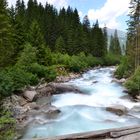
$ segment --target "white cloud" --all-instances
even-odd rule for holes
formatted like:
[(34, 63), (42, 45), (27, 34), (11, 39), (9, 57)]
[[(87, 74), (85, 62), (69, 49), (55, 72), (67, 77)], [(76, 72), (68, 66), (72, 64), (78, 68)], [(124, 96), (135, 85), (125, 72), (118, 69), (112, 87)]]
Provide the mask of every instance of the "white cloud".
[(94, 20), (98, 19), (99, 21), (102, 25), (105, 24), (106, 24), (107, 27), (112, 28), (119, 28), (120, 25), (117, 20), (118, 17), (128, 13), (128, 9), (130, 0), (107, 0), (103, 7), (102, 7), (99, 9), (91, 9), (88, 11), (88, 15), (89, 19), (94, 21)]
[(78, 13), (80, 18), (84, 17), (83, 16), (83, 15), (82, 11), (79, 11)]
[[(57, 7), (57, 8), (66, 7), (68, 6), (68, 2), (67, 1), (69, 0), (37, 0), (39, 4), (40, 1), (44, 6), (46, 3), (47, 2)], [(15, 5), (15, 4), (17, 0), (8, 0), (8, 4), (9, 6), (14, 5)], [(24, 0), (25, 4), (27, 4), (28, 0)]]

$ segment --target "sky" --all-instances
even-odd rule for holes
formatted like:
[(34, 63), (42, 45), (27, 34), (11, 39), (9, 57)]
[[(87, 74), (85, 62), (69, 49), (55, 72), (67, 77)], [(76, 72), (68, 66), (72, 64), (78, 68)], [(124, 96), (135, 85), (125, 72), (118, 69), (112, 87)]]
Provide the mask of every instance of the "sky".
[[(128, 18), (129, 4), (130, 0), (38, 0), (38, 2), (41, 2), (44, 6), (46, 2), (47, 2), (54, 5), (57, 9), (64, 7), (66, 8), (69, 4), (72, 8), (76, 8), (78, 9), (80, 18), (82, 22), (82, 20), (85, 15), (88, 15), (91, 25), (98, 19), (100, 26), (100, 27), (104, 27), (106, 24), (106, 27), (113, 29), (116, 29), (126, 31), (127, 27), (126, 20), (127, 22)], [(9, 6), (14, 5), (15, 5), (16, 1), (17, 0), (8, 0), (8, 2)], [(24, 0), (25, 2), (26, 4), (28, 0)]]

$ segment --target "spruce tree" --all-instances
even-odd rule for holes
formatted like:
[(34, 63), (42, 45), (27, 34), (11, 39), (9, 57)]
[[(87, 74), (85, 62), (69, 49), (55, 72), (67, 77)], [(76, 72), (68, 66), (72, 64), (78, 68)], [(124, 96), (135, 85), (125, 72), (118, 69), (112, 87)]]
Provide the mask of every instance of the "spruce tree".
[(27, 37), (28, 38), (28, 42), (36, 49), (36, 52), (38, 63), (43, 64), (44, 62), (45, 48), (45, 42), (40, 28), (37, 22), (37, 21), (34, 20), (31, 25), (29, 31), (29, 33)]
[(115, 30), (114, 35), (113, 37), (111, 34), (110, 43), (109, 52), (115, 55), (121, 55), (121, 49), (119, 40), (117, 32), (117, 30)]
[(117, 32), (117, 30), (115, 30), (114, 35), (114, 47), (115, 51), (114, 49), (114, 54), (119, 55), (121, 55), (121, 49), (119, 40)]
[(65, 44), (63, 39), (61, 35), (56, 41), (55, 48), (55, 50), (56, 52), (65, 53)]
[(12, 59), (11, 58), (13, 54), (12, 38), (12, 32), (10, 22), (9, 16), (8, 15), (7, 4), (6, 0), (1, 0), (0, 5), (0, 67), (4, 67), (7, 66), (12, 63)]

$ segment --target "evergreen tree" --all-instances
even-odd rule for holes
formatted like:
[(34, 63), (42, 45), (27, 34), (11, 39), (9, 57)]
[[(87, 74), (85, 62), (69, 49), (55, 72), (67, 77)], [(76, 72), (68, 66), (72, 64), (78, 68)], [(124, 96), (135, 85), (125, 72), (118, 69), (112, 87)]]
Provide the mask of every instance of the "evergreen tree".
[(108, 38), (107, 29), (106, 25), (103, 29), (104, 39), (104, 46), (106, 50), (105, 51), (107, 54), (108, 44)]
[(44, 41), (45, 43), (43, 36), (41, 32), (41, 30), (37, 22), (38, 21), (33, 21), (31, 25), (29, 30), (28, 41), (36, 50), (36, 52), (38, 63), (44, 64), (42, 63), (44, 63), (44, 59), (43, 61), (44, 58), (45, 52), (45, 46)]
[(31, 45), (32, 44), (26, 43), (24, 49), (19, 57), (17, 61), (17, 64), (16, 65), (20, 67), (28, 69), (28, 67), (32, 66), (30, 65), (37, 62), (36, 53), (35, 47), (34, 49)]
[(61, 35), (56, 41), (55, 48), (56, 52), (65, 53), (65, 44), (63, 39)]
[(0, 67), (4, 67), (10, 65), (8, 64), (12, 63), (12, 59), (11, 58), (13, 54), (12, 38), (12, 32), (10, 24), (10, 20), (8, 15), (7, 4), (6, 0), (1, 0), (0, 5)]
[(114, 48), (115, 50), (114, 51), (116, 52), (113, 52), (117, 55), (121, 55), (121, 49), (119, 40), (117, 32), (117, 30), (115, 30), (114, 35), (114, 46), (115, 44)]
[(110, 41), (109, 52), (113, 54), (115, 50), (114, 47), (114, 38), (111, 34)]
[(119, 40), (117, 32), (117, 30), (115, 30), (114, 35), (113, 37), (111, 34), (110, 44), (109, 51), (113, 54), (117, 55), (121, 55), (121, 49)]
[(83, 25), (85, 29), (89, 29), (90, 28), (90, 24), (87, 14), (83, 19)]
[(106, 48), (104, 42), (104, 35), (101, 28), (99, 28), (99, 25), (98, 20), (97, 20), (91, 31), (91, 44), (92, 48), (91, 46), (90, 51), (92, 54), (93, 55), (97, 57), (103, 57), (104, 56), (106, 52)]
[(139, 23), (140, 19), (140, 1), (138, 0), (131, 0), (130, 5), (130, 11), (129, 16), (130, 18), (128, 22), (128, 30), (127, 41), (127, 45), (126, 49), (127, 47), (126, 53), (130, 63), (132, 67), (131, 67), (132, 69), (137, 68), (140, 64), (140, 38), (139, 40), (140, 36), (140, 21)]

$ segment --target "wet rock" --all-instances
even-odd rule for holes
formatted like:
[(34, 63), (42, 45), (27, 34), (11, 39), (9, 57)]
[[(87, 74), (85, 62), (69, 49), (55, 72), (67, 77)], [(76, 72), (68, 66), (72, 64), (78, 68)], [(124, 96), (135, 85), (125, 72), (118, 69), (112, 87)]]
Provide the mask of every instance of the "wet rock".
[(92, 82), (93, 84), (98, 83), (98, 81), (94, 81)]
[(132, 108), (131, 109), (130, 111), (133, 112), (140, 112), (140, 105), (137, 105)]
[(40, 98), (44, 97), (48, 97), (54, 94), (59, 94), (67, 92), (71, 92), (83, 94), (83, 92), (77, 87), (72, 85), (68, 85), (60, 83), (50, 83), (45, 87), (41, 88), (43, 89), (39, 89), (37, 90), (38, 94), (35, 95), (34, 100), (38, 100)]
[(126, 80), (125, 78), (119, 79), (114, 78), (111, 82), (116, 82), (122, 84), (127, 81)]
[(49, 108), (46, 112), (44, 109), (44, 113), (45, 113), (47, 118), (50, 119), (55, 119), (58, 115), (58, 114), (62, 112), (57, 108), (58, 107), (53, 106), (49, 107)]
[(125, 96), (121, 96), (120, 99), (127, 99), (133, 101), (134, 100), (131, 96), (127, 95), (123, 95)]
[(56, 80), (54, 81), (59, 83), (62, 82), (67, 82), (71, 80), (72, 79), (73, 79), (77, 78), (81, 76), (81, 74), (77, 73), (79, 74), (75, 73), (69, 73), (69, 75), (65, 76), (60, 76), (56, 77)]
[(107, 107), (106, 106), (106, 110), (110, 112), (115, 113), (117, 115), (121, 116), (127, 113), (128, 111), (126, 107), (121, 105), (113, 105), (115, 106)]
[(32, 109), (39, 110), (40, 108), (40, 106), (35, 103), (37, 102), (34, 102), (26, 104), (26, 107)]
[(21, 97), (19, 100), (19, 105), (22, 106), (26, 105), (27, 103), (27, 101), (23, 98)]
[(37, 93), (35, 90), (31, 90), (30, 92), (30, 90), (26, 90), (23, 94), (24, 97), (29, 101), (33, 101), (34, 98)]

